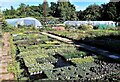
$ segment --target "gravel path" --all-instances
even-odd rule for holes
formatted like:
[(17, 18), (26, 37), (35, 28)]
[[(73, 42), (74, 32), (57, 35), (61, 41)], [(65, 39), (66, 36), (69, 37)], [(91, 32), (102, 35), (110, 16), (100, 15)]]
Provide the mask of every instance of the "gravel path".
[(9, 53), (10, 49), (10, 45), (9, 41), (10, 35), (9, 33), (5, 33), (3, 36), (2, 40), (3, 44), (2, 48), (1, 46), (0, 49), (0, 82), (3, 80), (14, 80), (14, 75), (12, 73), (8, 73), (7, 68), (9, 62), (12, 61), (12, 58), (10, 54)]

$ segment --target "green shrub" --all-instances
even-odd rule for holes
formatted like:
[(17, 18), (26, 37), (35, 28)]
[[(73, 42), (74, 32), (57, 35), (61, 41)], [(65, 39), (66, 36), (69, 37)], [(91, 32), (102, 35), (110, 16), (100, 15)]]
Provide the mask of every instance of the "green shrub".
[(45, 27), (43, 28), (42, 29), (42, 30), (47, 31), (53, 31), (55, 30), (50, 27)]
[(65, 25), (65, 29), (68, 29), (72, 27), (69, 25)]
[(82, 30), (89, 30), (93, 29), (93, 26), (91, 25), (83, 24), (85, 25), (81, 25), (79, 28)]
[(14, 30), (14, 27), (10, 25), (6, 24), (5, 23), (2, 27), (2, 31), (6, 32), (10, 32)]

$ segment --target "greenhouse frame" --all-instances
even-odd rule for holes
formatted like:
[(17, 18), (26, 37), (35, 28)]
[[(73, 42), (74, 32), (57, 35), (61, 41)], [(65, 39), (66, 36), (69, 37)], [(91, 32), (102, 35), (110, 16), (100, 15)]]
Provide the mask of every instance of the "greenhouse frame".
[(30, 17), (25, 17), (27, 18), (18, 18), (10, 19), (6, 19), (6, 22), (11, 25), (15, 27), (18, 27), (18, 25), (22, 26), (26, 25), (24, 26), (35, 26), (37, 28), (41, 28), (42, 26), (41, 22), (38, 20), (34, 18)]
[(80, 26), (85, 24), (89, 24), (94, 26), (105, 25), (111, 26), (114, 27), (118, 24), (117, 23), (112, 21), (66, 21), (65, 20), (64, 25), (76, 26)]

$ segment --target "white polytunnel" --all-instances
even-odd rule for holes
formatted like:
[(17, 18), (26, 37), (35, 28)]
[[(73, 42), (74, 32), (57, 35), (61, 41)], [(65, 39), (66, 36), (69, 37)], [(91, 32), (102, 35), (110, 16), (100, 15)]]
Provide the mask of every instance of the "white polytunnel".
[(102, 24), (107, 25), (111, 25), (115, 27), (115, 23), (117, 22), (109, 21), (65, 21), (64, 24), (66, 25), (75, 26), (79, 26), (85, 24), (90, 24), (94, 26), (96, 26)]
[(19, 25), (23, 26), (24, 25), (28, 26), (31, 25), (37, 27), (35, 28), (39, 28), (43, 26), (42, 25), (40, 21), (34, 18), (30, 17), (25, 17), (27, 18), (20, 18), (10, 19), (6, 19), (7, 23), (16, 27)]

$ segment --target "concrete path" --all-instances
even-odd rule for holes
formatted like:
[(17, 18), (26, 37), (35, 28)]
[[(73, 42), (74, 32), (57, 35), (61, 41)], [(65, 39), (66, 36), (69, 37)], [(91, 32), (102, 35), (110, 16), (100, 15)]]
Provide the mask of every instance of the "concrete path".
[(86, 50), (94, 53), (97, 54), (108, 57), (114, 59), (118, 60), (119, 62), (120, 60), (120, 55), (119, 54), (115, 54), (108, 51), (104, 50), (94, 47), (81, 43), (76, 43), (69, 39), (57, 36), (57, 35), (50, 34), (45, 32), (41, 32), (41, 34), (46, 35), (53, 38), (66, 43), (72, 44), (78, 47), (82, 48)]

